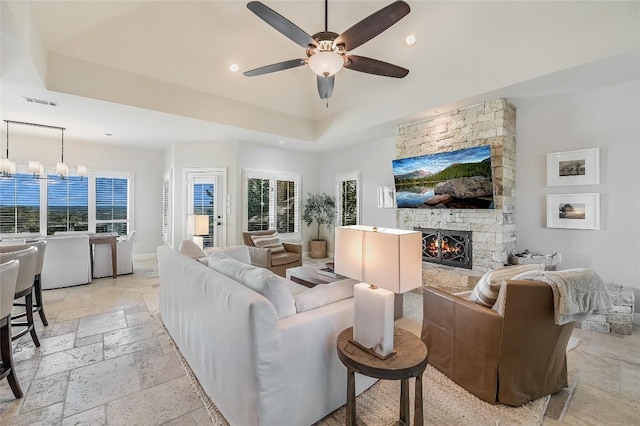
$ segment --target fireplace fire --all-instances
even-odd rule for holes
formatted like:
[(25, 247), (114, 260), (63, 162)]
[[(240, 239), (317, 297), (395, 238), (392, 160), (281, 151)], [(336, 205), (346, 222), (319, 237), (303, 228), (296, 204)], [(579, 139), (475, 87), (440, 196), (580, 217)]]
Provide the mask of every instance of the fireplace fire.
[(467, 269), (472, 269), (472, 260), (471, 231), (462, 231), (424, 228), (415, 228), (413, 229), (422, 232), (422, 255), (424, 261)]

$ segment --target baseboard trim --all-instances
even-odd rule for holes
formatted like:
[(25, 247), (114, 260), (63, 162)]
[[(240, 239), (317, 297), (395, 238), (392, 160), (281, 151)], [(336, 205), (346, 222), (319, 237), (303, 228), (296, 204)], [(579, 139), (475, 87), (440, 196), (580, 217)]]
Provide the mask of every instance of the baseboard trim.
[(134, 255), (134, 261), (151, 260), (156, 259), (156, 254), (154, 253), (145, 253), (141, 254), (138, 254)]

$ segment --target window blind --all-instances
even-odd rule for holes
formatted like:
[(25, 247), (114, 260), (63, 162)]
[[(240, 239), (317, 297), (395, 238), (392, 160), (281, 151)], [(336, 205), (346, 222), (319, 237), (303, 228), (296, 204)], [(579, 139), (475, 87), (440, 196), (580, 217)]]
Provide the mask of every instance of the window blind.
[(16, 174), (10, 177), (4, 177), (0, 178), (0, 233), (40, 232), (40, 182), (30, 174)]
[(129, 180), (125, 178), (96, 177), (96, 232), (116, 232), (121, 235), (125, 235), (128, 233), (129, 209), (129, 202), (128, 198), (129, 192)]
[(88, 193), (89, 189), (88, 180), (75, 176), (70, 176), (64, 179), (57, 175), (49, 175), (47, 178), (47, 234), (51, 235), (58, 231), (88, 231), (89, 224), (88, 215)]

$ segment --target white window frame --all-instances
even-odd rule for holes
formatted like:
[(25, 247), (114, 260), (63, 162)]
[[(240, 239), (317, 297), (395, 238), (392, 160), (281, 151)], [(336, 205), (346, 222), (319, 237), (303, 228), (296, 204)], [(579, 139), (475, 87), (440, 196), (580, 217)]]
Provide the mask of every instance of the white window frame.
[(336, 173), (336, 226), (343, 226), (342, 219), (342, 212), (343, 208), (342, 201), (342, 182), (356, 180), (356, 225), (361, 224), (361, 173), (360, 169), (355, 171), (352, 171)]
[(169, 169), (163, 176), (163, 213), (162, 220), (163, 242), (169, 245), (173, 245), (173, 169)]
[(217, 183), (214, 203), (222, 225), (214, 228), (214, 247), (226, 247), (227, 239), (227, 227), (226, 222), (230, 211), (224, 204), (228, 198), (226, 186), (227, 176), (227, 168), (186, 168), (183, 170), (185, 186), (183, 201), (183, 212), (185, 212), (183, 222), (184, 236), (188, 235), (187, 229), (188, 215), (193, 213), (193, 202), (192, 185), (195, 181), (203, 179), (205, 180), (209, 177), (213, 177), (217, 178)]
[(277, 181), (293, 181), (295, 184), (294, 205), (295, 203), (294, 216), (294, 232), (290, 233), (279, 233), (280, 239), (291, 241), (300, 241), (301, 235), (301, 173), (265, 170), (248, 168), (243, 168), (243, 202), (242, 227), (243, 231), (248, 231), (248, 180), (253, 178), (269, 180), (269, 198), (270, 202), (269, 221), (268, 230), (277, 229), (275, 222), (277, 215), (276, 209), (277, 207)]
[[(127, 232), (129, 233), (135, 229), (134, 218), (134, 189), (135, 185), (134, 178), (134, 171), (129, 171), (99, 170), (91, 169), (89, 172), (89, 232), (96, 232), (96, 226), (98, 222), (96, 219), (96, 178), (112, 178), (129, 179), (127, 199), (127, 220), (119, 221), (120, 222), (127, 222)], [(100, 221), (100, 223), (107, 223), (113, 221)]]

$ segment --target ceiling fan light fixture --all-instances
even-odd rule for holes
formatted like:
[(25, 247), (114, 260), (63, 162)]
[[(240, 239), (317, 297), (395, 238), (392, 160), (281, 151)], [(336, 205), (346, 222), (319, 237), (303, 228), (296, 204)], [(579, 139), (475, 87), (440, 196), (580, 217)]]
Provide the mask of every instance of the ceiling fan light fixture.
[(416, 44), (417, 40), (415, 36), (413, 35), (409, 35), (405, 37), (404, 44), (408, 47), (412, 47)]
[(320, 76), (328, 77), (334, 75), (342, 69), (344, 65), (344, 57), (337, 53), (332, 51), (323, 51), (313, 54), (308, 60), (308, 65), (314, 73)]

